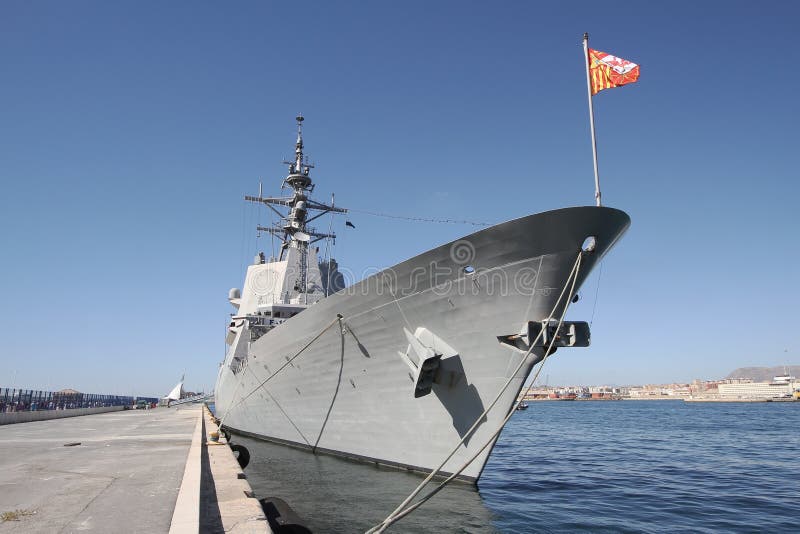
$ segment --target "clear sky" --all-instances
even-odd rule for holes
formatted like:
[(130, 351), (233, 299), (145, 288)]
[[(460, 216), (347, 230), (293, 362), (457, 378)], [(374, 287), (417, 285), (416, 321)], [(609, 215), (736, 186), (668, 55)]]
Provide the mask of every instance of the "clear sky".
[[(276, 194), (287, 169), (279, 162), (293, 150), (295, 114), (306, 114), (306, 150), (316, 164), (317, 198), (348, 207), (411, 216), (501, 221), (540, 211), (593, 203), (593, 180), (581, 36), (588, 30), (592, 47), (642, 64), (638, 84), (605, 91), (594, 98), (604, 202), (631, 214), (633, 227), (604, 262), (594, 317), (592, 348), (559, 351), (542, 374), (552, 383), (644, 383), (721, 377), (738, 366), (799, 364), (798, 247), (800, 53), (797, 42), (798, 2), (430, 2), (200, 2), (4, 1), (0, 11), (0, 385), (129, 394), (165, 394), (185, 371), (189, 389), (211, 388), (223, 354), (228, 288), (242, 286), (243, 269), (257, 250), (254, 225), (268, 215), (241, 200), (264, 180), (265, 193)], [(338, 262), (355, 272), (391, 264), (476, 230), (470, 226), (403, 222), (352, 213), (353, 230), (336, 220)], [(594, 273), (570, 315), (576, 320), (592, 318), (598, 279)]]

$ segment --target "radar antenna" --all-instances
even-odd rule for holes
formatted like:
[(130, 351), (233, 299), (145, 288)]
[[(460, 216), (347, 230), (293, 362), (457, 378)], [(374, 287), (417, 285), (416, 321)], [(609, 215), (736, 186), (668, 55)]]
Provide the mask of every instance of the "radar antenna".
[[(297, 124), (297, 138), (295, 146), (295, 156), (292, 161), (282, 161), (289, 166), (289, 173), (282, 183), (282, 188), (289, 186), (293, 191), (293, 195), (286, 197), (264, 197), (259, 190), (259, 196), (244, 196), (245, 200), (264, 204), (279, 216), (279, 222), (267, 227), (258, 225), (257, 230), (267, 232), (279, 238), (282, 242), (279, 260), (283, 260), (288, 248), (297, 248), (300, 254), (300, 265), (301, 278), (298, 285), (301, 292), (307, 293), (307, 262), (308, 246), (324, 238), (336, 238), (335, 233), (321, 233), (306, 224), (328, 213), (348, 213), (347, 209), (325, 204), (311, 199), (309, 195), (315, 188), (309, 172), (315, 166), (308, 162), (308, 158), (304, 154), (302, 131), (303, 115), (299, 114), (296, 118)], [(319, 212), (312, 216), (308, 216), (310, 211)], [(281, 208), (286, 209), (287, 213), (283, 212)]]

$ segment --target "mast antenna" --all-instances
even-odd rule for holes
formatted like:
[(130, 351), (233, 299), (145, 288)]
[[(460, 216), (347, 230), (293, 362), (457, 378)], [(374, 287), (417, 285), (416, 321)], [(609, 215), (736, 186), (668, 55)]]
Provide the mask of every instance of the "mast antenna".
[[(283, 260), (288, 249), (293, 248), (298, 249), (300, 261), (299, 278), (297, 282), (297, 290), (302, 293), (307, 293), (308, 247), (319, 240), (327, 238), (335, 239), (335, 234), (317, 232), (314, 228), (307, 226), (310, 222), (328, 213), (347, 213), (347, 209), (337, 207), (318, 202), (309, 198), (315, 187), (311, 177), (311, 171), (314, 167), (305, 155), (302, 129), (304, 117), (300, 114), (296, 115), (297, 126), (297, 135), (294, 159), (282, 162), (289, 166), (289, 174), (282, 182), (281, 190), (285, 187), (292, 190), (292, 195), (285, 197), (264, 197), (261, 185), (258, 197), (245, 196), (245, 200), (264, 204), (280, 218), (268, 227), (259, 225), (256, 230), (268, 232), (281, 241), (279, 261)], [(309, 217), (311, 211), (319, 212)]]

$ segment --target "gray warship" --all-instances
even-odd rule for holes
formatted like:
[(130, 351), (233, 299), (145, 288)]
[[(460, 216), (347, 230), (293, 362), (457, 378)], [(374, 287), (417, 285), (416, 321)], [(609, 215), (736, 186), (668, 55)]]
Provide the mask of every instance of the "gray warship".
[[(311, 200), (314, 185), (302, 138), (303, 117), (298, 115), (295, 154), (282, 185), (292, 193), (284, 197), (246, 196), (246, 200), (262, 204), (280, 217), (280, 223), (261, 229), (280, 239), (280, 255), (268, 258), (261, 252), (247, 269), (242, 289), (230, 289), (228, 301), (235, 307), (226, 333), (227, 352), (219, 368), (215, 391), (216, 411), (224, 430), (322, 453), (423, 473), (435, 471), (457, 445), (457, 450), (439, 471), (443, 474), (458, 473), (458, 479), (476, 483), (493, 448), (499, 426), (514, 407), (519, 393), (534, 366), (558, 347), (588, 347), (590, 331), (586, 322), (554, 323), (553, 316), (569, 304), (558, 300), (579, 258), (580, 270), (574, 273), (573, 288), (578, 289), (593, 268), (625, 232), (631, 221), (625, 212), (602, 206), (572, 207), (534, 214), (492, 226), (434, 248), (346, 287), (334, 260), (320, 261), (315, 242), (336, 236), (316, 231), (309, 223), (325, 214), (346, 213), (347, 209)], [(468, 466), (457, 471), (477, 453)]]

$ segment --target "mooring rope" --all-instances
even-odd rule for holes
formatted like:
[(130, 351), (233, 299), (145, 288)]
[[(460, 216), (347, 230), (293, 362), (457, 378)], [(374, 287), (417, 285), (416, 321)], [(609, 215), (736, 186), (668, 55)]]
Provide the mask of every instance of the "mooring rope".
[[(406, 507), (440, 471), (471, 435), (483, 419), (494, 406), (527, 360), (535, 345), (542, 336), (544, 329), (542, 329), (533, 341), (517, 367), (491, 403), (478, 418), (443, 462), (433, 471), (426, 478), (401, 504), (380, 523), (368, 530), (367, 534), (378, 533), (382, 532), (391, 525), (415, 510), (439, 492), (470, 465), (500, 433), (520, 403), (519, 398), (503, 420), (499, 427), (473, 456), (439, 485), (419, 500), (410, 506)], [(580, 268), (583, 250), (578, 256), (557, 300), (547, 319), (549, 323), (562, 300), (568, 287), (570, 291), (557, 325), (556, 331), (560, 329), (572, 299)], [(555, 336), (553, 336), (543, 358), (540, 366), (526, 393), (530, 391), (552, 349), (555, 342)]]
[(591, 316), (589, 323), (590, 327), (592, 326), (598, 302), (598, 298), (603, 268), (603, 261), (601, 261), (599, 266), (599, 270), (598, 275), (594, 300)]
[(343, 319), (342, 315), (337, 314), (336, 318), (330, 323), (312, 339), (282, 365), (282, 366), (272, 373), (238, 402), (228, 409), (220, 421), (219, 426), (222, 426), (225, 419), (233, 410), (239, 406), (251, 396), (265, 385), (269, 381), (284, 369), (291, 364), (293, 360), (299, 356), (333, 326)]

